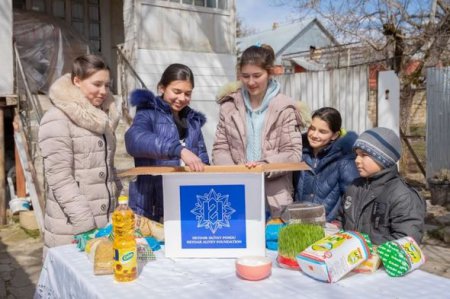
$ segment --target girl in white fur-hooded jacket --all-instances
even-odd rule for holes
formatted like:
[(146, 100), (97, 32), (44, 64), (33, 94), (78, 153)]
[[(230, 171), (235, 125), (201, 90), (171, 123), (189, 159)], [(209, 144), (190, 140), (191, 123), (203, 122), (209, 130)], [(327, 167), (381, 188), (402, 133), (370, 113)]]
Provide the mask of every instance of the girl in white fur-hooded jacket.
[(85, 55), (74, 59), (72, 73), (63, 76), (54, 82), (49, 91), (49, 96), (53, 105), (42, 118), (39, 131), (39, 144), (44, 161), (45, 175), (48, 184), (45, 208), (44, 230), (44, 257), (48, 248), (72, 243), (74, 235), (105, 226), (108, 222), (110, 213), (114, 210), (121, 185), (117, 178), (114, 166), (114, 156), (116, 147), (115, 130), (119, 120), (120, 114), (109, 91), (110, 77), (109, 69), (102, 59), (94, 55)]

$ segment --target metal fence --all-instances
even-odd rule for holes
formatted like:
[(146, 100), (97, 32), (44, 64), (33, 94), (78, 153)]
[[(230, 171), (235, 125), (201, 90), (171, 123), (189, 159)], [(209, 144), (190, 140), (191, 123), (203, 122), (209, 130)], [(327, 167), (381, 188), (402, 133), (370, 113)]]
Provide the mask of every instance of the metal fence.
[(450, 169), (450, 67), (444, 68), (429, 68), (427, 71), (427, 84), (426, 88), (427, 96), (427, 136), (426, 134), (427, 145), (426, 150), (427, 164), (426, 168), (427, 178), (431, 176), (442, 169)]
[(361, 133), (372, 126), (368, 116), (369, 87), (368, 66), (353, 67), (316, 72), (289, 74), (278, 76), (277, 79), (281, 84), (281, 88), (282, 92), (294, 99), (306, 102), (313, 111), (321, 107), (328, 106), (334, 107), (340, 111), (343, 119), (343, 127), (348, 130), (352, 130)]

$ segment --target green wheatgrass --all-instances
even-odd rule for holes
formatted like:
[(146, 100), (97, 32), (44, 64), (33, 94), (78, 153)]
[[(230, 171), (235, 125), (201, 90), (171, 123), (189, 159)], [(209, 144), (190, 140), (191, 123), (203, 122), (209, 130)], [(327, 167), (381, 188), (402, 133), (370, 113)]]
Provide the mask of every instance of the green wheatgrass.
[(280, 230), (278, 242), (278, 251), (281, 256), (289, 258), (295, 258), (298, 254), (317, 241), (321, 239), (325, 236), (324, 230), (322, 226), (313, 224), (295, 223), (297, 224), (290, 224), (284, 227)]

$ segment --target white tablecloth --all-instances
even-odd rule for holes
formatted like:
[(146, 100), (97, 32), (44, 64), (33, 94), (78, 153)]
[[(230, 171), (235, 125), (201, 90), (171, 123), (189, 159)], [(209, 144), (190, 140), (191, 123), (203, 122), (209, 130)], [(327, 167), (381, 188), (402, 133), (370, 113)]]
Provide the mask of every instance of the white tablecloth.
[(102, 276), (94, 276), (93, 267), (85, 253), (78, 251), (74, 245), (69, 245), (49, 249), (36, 290), (35, 298), (81, 298), (85, 299), (98, 298), (118, 298), (122, 299), (153, 298), (175, 298), (179, 299), (190, 298), (225, 298), (230, 299), (247, 298), (286, 298), (366, 298), (450, 298), (450, 280), (417, 270), (401, 278), (391, 278), (382, 269), (373, 274), (349, 274), (337, 283), (330, 284), (316, 281), (304, 275), (298, 271), (288, 270), (280, 268), (274, 263), (271, 276), (264, 280), (255, 282), (243, 280), (237, 277), (235, 273), (234, 259), (179, 259), (175, 260), (164, 258), (163, 253), (158, 252), (156, 261), (148, 262), (140, 272), (138, 279), (133, 282), (125, 283), (118, 283), (114, 281), (112, 275)]

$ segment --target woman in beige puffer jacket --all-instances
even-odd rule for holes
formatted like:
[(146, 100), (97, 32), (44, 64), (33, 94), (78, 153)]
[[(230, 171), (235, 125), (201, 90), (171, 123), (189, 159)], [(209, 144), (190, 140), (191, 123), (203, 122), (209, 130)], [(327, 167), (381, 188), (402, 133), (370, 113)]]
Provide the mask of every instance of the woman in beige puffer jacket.
[(45, 175), (48, 185), (45, 209), (44, 256), (47, 248), (72, 243), (74, 235), (105, 226), (109, 220), (109, 215), (114, 209), (121, 184), (116, 175), (113, 163), (116, 145), (114, 132), (120, 117), (113, 98), (109, 93), (109, 70), (105, 63), (98, 57), (93, 55), (86, 55), (75, 59), (72, 74), (67, 74), (58, 79), (50, 88), (49, 95), (53, 105), (42, 118), (39, 131), (39, 144), (44, 161)]

